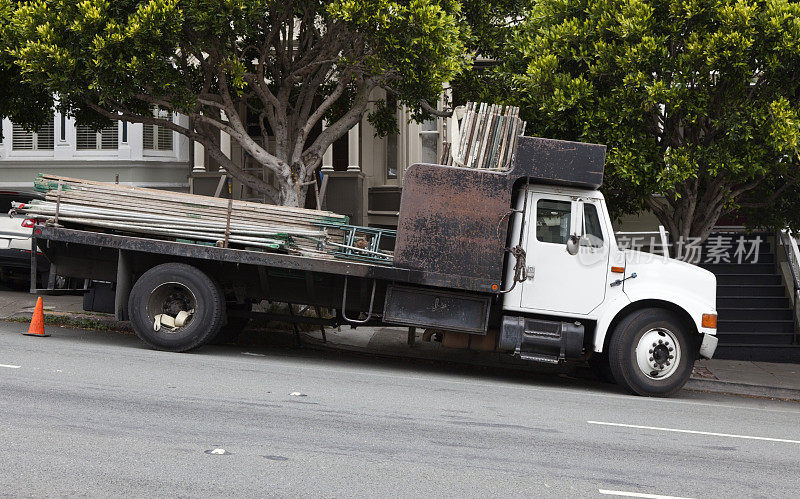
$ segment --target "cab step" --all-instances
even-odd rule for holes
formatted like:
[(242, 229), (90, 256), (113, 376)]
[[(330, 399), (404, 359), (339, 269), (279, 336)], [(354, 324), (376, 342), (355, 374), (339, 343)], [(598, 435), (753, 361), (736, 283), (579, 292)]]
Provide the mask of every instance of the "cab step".
[(524, 352), (520, 352), (519, 348), (515, 353), (516, 356), (522, 360), (544, 363), (553, 364), (558, 364), (560, 360), (558, 356), (551, 356), (540, 354), (536, 354)]

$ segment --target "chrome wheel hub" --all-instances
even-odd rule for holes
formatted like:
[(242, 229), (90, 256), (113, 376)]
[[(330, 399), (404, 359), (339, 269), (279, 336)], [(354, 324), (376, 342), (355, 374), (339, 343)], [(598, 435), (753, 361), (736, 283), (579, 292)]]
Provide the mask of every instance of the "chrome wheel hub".
[(638, 342), (635, 354), (638, 367), (644, 375), (651, 379), (664, 379), (674, 374), (680, 361), (680, 346), (674, 333), (666, 328), (653, 328), (644, 333)]

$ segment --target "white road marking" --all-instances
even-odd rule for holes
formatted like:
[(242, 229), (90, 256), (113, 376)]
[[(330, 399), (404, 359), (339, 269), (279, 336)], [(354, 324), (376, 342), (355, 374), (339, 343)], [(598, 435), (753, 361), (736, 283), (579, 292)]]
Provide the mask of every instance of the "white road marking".
[(625, 497), (632, 497), (654, 499), (692, 499), (690, 498), (664, 495), (650, 494), (631, 492), (613, 490), (609, 490), (599, 489), (599, 493), (605, 495), (613, 495)]
[(622, 427), (651, 430), (673, 432), (682, 433), (703, 435), (723, 437), (778, 442), (800, 444), (800, 440), (783, 439), (777, 438), (754, 436), (731, 434), (680, 429), (648, 426), (616, 423), (593, 421), (587, 421), (587, 423), (592, 424), (610, 426)]
[(0, 364), (0, 367), (4, 368), (17, 369), (21, 368), (22, 367), (18, 365), (14, 365)]

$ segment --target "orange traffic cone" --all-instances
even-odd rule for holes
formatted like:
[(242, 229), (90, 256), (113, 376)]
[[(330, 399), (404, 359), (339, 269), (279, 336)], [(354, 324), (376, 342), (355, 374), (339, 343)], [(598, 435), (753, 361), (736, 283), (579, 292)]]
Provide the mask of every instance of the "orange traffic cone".
[(43, 302), (42, 297), (38, 297), (28, 332), (21, 334), (41, 337), (51, 336), (49, 334), (45, 334), (44, 325)]

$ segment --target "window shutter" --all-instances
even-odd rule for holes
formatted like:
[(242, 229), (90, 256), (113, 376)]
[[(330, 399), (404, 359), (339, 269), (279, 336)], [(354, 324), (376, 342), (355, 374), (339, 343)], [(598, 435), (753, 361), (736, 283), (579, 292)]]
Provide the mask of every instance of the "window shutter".
[(172, 150), (173, 134), (172, 130), (162, 127), (158, 127), (158, 150), (167, 151)]
[(48, 124), (41, 127), (36, 133), (37, 137), (37, 149), (42, 150), (54, 150), (54, 118), (51, 118)]
[(149, 150), (154, 149), (153, 132), (154, 126), (149, 124), (143, 124), (143, 148)]
[(33, 132), (26, 131), (22, 126), (13, 123), (12, 140), (12, 150), (33, 150)]
[[(164, 151), (171, 151), (173, 144), (173, 135), (172, 130), (164, 127), (158, 127), (158, 149)], [(162, 117), (168, 121), (172, 121), (173, 116), (171, 112), (167, 111), (160, 111), (158, 115)]]
[(116, 123), (111, 126), (101, 130), (101, 149), (108, 150), (114, 149), (118, 149), (118, 127)]
[(76, 128), (76, 146), (78, 150), (92, 150), (97, 148), (97, 133), (89, 127), (82, 125), (78, 125)]
[[(143, 144), (144, 149), (164, 151), (171, 151), (173, 147), (173, 132), (168, 128), (156, 125), (144, 125)], [(168, 121), (172, 121), (172, 112), (155, 109), (154, 116)]]

